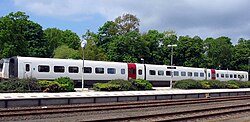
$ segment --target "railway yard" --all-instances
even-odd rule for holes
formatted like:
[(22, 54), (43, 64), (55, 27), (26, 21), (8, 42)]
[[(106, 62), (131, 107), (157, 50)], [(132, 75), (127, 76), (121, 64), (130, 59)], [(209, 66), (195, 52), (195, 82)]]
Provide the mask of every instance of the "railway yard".
[[(91, 98), (96, 98), (95, 103), (68, 104), (64, 104), (32, 106), (19, 106), (14, 107), (0, 108), (0, 121), (242, 121), (242, 122), (250, 120), (249, 116), (250, 105), (250, 97), (249, 93), (250, 89), (212, 90), (174, 90), (166, 89), (168, 90), (144, 91), (140, 91), (140, 94), (135, 91), (127, 92), (81, 92), (71, 93), (72, 97), (76, 94), (82, 94), (81, 97), (86, 97), (83, 94), (92, 94)], [(47, 98), (38, 97), (32, 99), (51, 99), (52, 104), (55, 97), (48, 98), (50, 93), (44, 93), (40, 96), (46, 96), (43, 94), (47, 94)], [(15, 99), (14, 92), (12, 98), (4, 98), (13, 101), (20, 99), (25, 99), (25, 97)], [(102, 101), (97, 102), (98, 94), (102, 99), (107, 99), (112, 101)], [(123, 99), (123, 101), (113, 101), (114, 95), (116, 99), (125, 97), (127, 100)], [(152, 98), (159, 98), (157, 99), (150, 99)], [(66, 94), (65, 92), (60, 94)], [(170, 95), (172, 97), (166, 97)], [(27, 94), (28, 99), (30, 99)]]

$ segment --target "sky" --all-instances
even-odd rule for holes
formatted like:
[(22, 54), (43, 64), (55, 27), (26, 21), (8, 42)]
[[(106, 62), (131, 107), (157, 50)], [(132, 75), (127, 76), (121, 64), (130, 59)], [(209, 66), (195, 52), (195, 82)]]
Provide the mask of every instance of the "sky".
[(129, 13), (135, 15), (140, 19), (140, 32), (144, 33), (150, 30), (157, 30), (161, 32), (166, 31), (175, 31), (179, 37), (189, 35), (190, 37), (199, 36), (203, 39), (210, 37), (217, 38), (221, 36), (226, 36), (232, 39), (231, 43), (236, 44), (239, 38), (250, 39), (250, 0), (0, 0), (0, 16), (5, 16), (12, 12), (22, 11), (29, 15), (29, 19), (41, 25), (43, 29), (50, 28), (58, 28), (62, 30), (70, 29), (81, 37), (87, 30), (97, 32), (99, 27), (103, 26), (104, 23), (108, 21), (112, 21), (119, 16)]

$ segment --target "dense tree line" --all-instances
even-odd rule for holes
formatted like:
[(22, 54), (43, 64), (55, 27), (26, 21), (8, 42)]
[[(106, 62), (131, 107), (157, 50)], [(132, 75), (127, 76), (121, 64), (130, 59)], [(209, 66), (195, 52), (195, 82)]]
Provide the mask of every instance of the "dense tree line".
[[(121, 62), (137, 62), (142, 63), (143, 58), (145, 63), (156, 64), (170, 64), (171, 49), (166, 45), (173, 44), (177, 44), (178, 46), (174, 48), (174, 65), (182, 66), (197, 67), (220, 69), (248, 70), (248, 58), (250, 55), (250, 40), (242, 38), (239, 39), (237, 44), (233, 45), (230, 38), (222, 36), (217, 38), (208, 37), (204, 40), (197, 36), (192, 37), (188, 36), (177, 36), (174, 31), (170, 31), (160, 32), (156, 30), (150, 30), (144, 33), (140, 33), (139, 26), (140, 28), (140, 20), (135, 15), (125, 14), (118, 17), (113, 21), (107, 21), (101, 26), (97, 32), (88, 31), (82, 35), (82, 38), (88, 40), (88, 45), (84, 51), (85, 55), (85, 59), (94, 60), (101, 60)], [(48, 28), (44, 30), (41, 25), (30, 20), (28, 15), (23, 12), (16, 12), (0, 18), (0, 58), (7, 58), (13, 56), (26, 56), (47, 57), (64, 58), (81, 59), (82, 55), (82, 50), (80, 47), (80, 37), (75, 33), (70, 30), (62, 30), (55, 28)]]

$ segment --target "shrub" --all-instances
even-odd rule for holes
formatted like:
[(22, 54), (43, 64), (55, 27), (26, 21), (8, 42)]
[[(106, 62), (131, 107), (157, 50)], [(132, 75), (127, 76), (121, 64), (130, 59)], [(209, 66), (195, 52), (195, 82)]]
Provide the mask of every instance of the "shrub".
[(37, 80), (33, 78), (29, 78), (27, 79), (11, 79), (3, 81), (0, 82), (0, 92), (21, 92), (36, 91), (40, 91), (41, 89), (38, 83), (37, 84)]
[(240, 87), (234, 84), (226, 84), (226, 87), (230, 89), (236, 89), (240, 88)]
[(121, 86), (117, 84), (105, 83), (98, 83), (94, 84), (94, 85), (93, 89), (97, 91), (116, 91), (120, 90)]
[(60, 84), (58, 85), (61, 87), (62, 91), (74, 91), (74, 84), (73, 80), (72, 80), (68, 77), (59, 77), (61, 78), (57, 78), (55, 81)]
[(120, 79), (115, 79), (117, 80), (112, 80), (107, 83), (119, 85), (120, 87), (120, 89), (118, 90), (122, 91), (137, 90), (137, 88), (133, 85), (131, 81)]
[(173, 87), (175, 88), (186, 89), (198, 89), (202, 88), (201, 82), (195, 80), (189, 79), (185, 80), (182, 80), (178, 81), (177, 80)]
[(152, 85), (149, 81), (141, 79), (135, 79), (137, 80), (133, 80), (131, 81), (133, 85), (137, 87), (137, 90), (151, 90), (152, 89)]
[(226, 88), (226, 84), (227, 83), (216, 80), (208, 80), (208, 82), (211, 88), (213, 89), (217, 89)]
[(230, 84), (232, 84), (238, 86), (240, 88), (247, 88), (248, 87), (248, 83), (243, 81), (234, 80), (230, 80), (225, 83)]
[(204, 89), (210, 89), (212, 87), (209, 85), (209, 81), (205, 80), (201, 80), (200, 82), (201, 84), (201, 88)]
[[(55, 81), (39, 80), (41, 81), (38, 81), (39, 85), (41, 86), (41, 90), (43, 90), (43, 91), (49, 87), (50, 86), (56, 86), (53, 84), (57, 84), (59, 87), (59, 83)], [(48, 91), (47, 89), (46, 91)]]

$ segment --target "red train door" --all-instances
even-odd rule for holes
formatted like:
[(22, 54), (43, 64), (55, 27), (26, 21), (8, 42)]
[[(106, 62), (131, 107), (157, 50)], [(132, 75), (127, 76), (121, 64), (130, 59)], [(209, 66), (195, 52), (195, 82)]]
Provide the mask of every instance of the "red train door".
[(215, 69), (211, 69), (211, 78), (212, 80), (216, 80), (216, 74)]
[(132, 63), (128, 63), (128, 79), (136, 79), (136, 64)]

